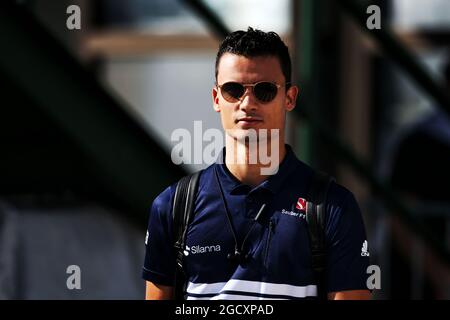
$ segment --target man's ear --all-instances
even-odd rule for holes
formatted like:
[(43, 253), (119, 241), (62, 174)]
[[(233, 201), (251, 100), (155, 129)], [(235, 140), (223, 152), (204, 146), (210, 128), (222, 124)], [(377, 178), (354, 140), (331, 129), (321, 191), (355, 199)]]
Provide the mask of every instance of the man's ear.
[(294, 109), (296, 105), (296, 100), (299, 92), (299, 88), (296, 86), (290, 86), (286, 93), (285, 103), (285, 107), (287, 111), (290, 111)]
[(213, 103), (213, 107), (216, 112), (220, 112), (219, 100), (218, 91), (217, 87), (213, 87), (212, 92)]

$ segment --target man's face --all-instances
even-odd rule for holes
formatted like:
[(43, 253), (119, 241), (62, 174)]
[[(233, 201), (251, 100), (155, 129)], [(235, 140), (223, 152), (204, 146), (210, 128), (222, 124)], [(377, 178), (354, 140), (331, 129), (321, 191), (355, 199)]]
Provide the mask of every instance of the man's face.
[(283, 85), (278, 90), (276, 97), (271, 101), (267, 103), (260, 102), (254, 95), (251, 87), (249, 87), (243, 97), (235, 102), (229, 102), (225, 100), (217, 87), (214, 87), (212, 91), (214, 109), (221, 114), (221, 119), (223, 127), (227, 134), (235, 138), (238, 138), (250, 129), (267, 129), (269, 135), (271, 129), (279, 129), (280, 137), (284, 137), (285, 119), (286, 111), (290, 111), (294, 108), (298, 90), (297, 86), (292, 86), (286, 91), (284, 86), (286, 81), (282, 72), (278, 58), (271, 56), (264, 56), (248, 58), (238, 55), (229, 53), (225, 53), (220, 59), (218, 67), (217, 84), (221, 85), (227, 82), (237, 82), (243, 84), (253, 84), (262, 81), (267, 81)]

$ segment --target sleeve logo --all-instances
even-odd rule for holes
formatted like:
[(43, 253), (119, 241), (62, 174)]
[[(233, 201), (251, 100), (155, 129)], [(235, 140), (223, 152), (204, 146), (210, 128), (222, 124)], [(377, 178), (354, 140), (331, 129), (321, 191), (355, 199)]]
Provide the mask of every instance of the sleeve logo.
[(364, 256), (369, 257), (370, 255), (370, 253), (368, 251), (368, 243), (366, 239), (363, 243), (361, 251), (361, 256)]

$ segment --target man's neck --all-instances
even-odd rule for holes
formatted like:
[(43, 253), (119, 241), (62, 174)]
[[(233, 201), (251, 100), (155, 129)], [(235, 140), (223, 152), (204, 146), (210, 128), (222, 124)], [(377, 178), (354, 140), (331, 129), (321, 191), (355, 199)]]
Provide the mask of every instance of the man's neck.
[[(242, 183), (253, 187), (258, 185), (265, 180), (269, 178), (269, 175), (264, 174), (264, 168), (268, 168), (268, 164), (263, 164), (260, 162), (259, 153), (260, 151), (258, 147), (250, 148), (248, 144), (246, 145), (242, 144), (236, 145), (234, 140), (227, 139), (226, 144), (225, 164), (228, 170)], [(271, 160), (270, 166), (278, 169), (279, 165), (283, 160), (286, 154), (286, 150), (284, 140), (280, 139), (278, 145), (280, 146), (274, 151), (279, 153), (277, 154), (272, 154), (271, 148), (269, 146), (264, 150), (264, 154)], [(251, 160), (256, 158), (256, 155), (258, 155), (256, 163)], [(266, 144), (270, 145), (269, 140)]]

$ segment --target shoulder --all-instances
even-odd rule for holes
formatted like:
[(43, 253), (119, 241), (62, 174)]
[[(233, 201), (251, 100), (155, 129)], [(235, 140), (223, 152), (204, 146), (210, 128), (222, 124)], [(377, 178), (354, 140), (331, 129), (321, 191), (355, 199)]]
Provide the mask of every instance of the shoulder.
[[(336, 227), (343, 220), (357, 220), (361, 219), (361, 214), (359, 206), (353, 192), (335, 180), (330, 183), (327, 195), (326, 204), (327, 219), (330, 225)], [(296, 185), (304, 194), (308, 194), (312, 183), (313, 177), (319, 173), (317, 170), (305, 163), (297, 159), (293, 170), (288, 178), (288, 185), (292, 186)]]
[(170, 185), (164, 190), (159, 194), (156, 197), (153, 201), (152, 206), (152, 211), (158, 210), (159, 212), (163, 211), (167, 211), (164, 209), (171, 209), (171, 205), (173, 201), (173, 199), (178, 181)]
[(172, 215), (171, 215), (173, 204), (173, 197), (175, 192), (177, 181), (169, 186), (156, 196), (153, 201), (149, 213), (149, 228), (161, 228), (167, 230), (171, 230), (172, 220)]
[(342, 185), (336, 182), (333, 182), (330, 187), (327, 200), (326, 209), (326, 231), (327, 237), (332, 243), (344, 238), (353, 239), (359, 243), (357, 239), (365, 239), (365, 229), (362, 214), (358, 203), (353, 193), (348, 189)]
[[(356, 201), (352, 192), (344, 186), (337, 181), (333, 176), (325, 172), (323, 172), (331, 178), (333, 178), (328, 190), (327, 200), (327, 204), (328, 204), (334, 207), (344, 207), (350, 202)], [(303, 186), (306, 191), (310, 187), (313, 180), (313, 176), (318, 175), (319, 171), (307, 164), (298, 159), (295, 164), (293, 172), (289, 176), (289, 181), (293, 184), (297, 184)]]
[[(174, 197), (178, 183), (182, 179), (179, 179), (170, 185), (164, 190), (159, 194), (156, 197), (153, 201), (152, 207), (152, 211), (158, 211), (159, 213), (170, 212), (172, 211)], [(209, 181), (212, 177), (212, 171), (214, 167), (214, 163), (205, 169), (198, 171), (200, 175), (198, 185), (198, 190), (202, 189), (206, 185), (207, 185)]]
[(328, 193), (327, 204), (337, 208), (344, 208), (354, 203), (356, 203), (356, 200), (353, 193), (349, 189), (342, 185), (337, 181), (333, 181), (330, 186)]

